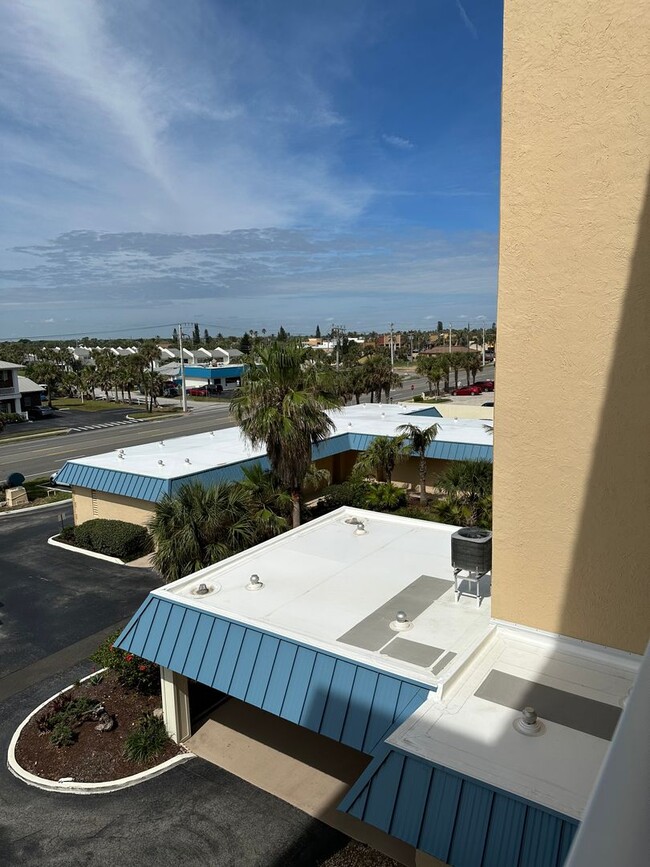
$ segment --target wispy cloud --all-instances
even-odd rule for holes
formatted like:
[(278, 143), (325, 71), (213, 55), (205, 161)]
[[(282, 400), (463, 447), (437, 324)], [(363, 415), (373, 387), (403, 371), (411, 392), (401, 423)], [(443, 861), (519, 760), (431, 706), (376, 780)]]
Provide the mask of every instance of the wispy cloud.
[(476, 27), (472, 21), (469, 17), (461, 1), (462, 0), (454, 0), (462, 21), (466, 28), (472, 35), (476, 39), (478, 39), (478, 32)]
[(382, 140), (393, 147), (403, 150), (411, 150), (414, 148), (414, 144), (409, 139), (396, 135), (382, 134)]
[[(244, 230), (209, 235), (73, 232), (62, 235), (49, 243), (19, 248), (16, 253), (33, 261), (29, 266), (0, 273), (0, 279), (14, 290), (1, 308), (6, 327), (12, 328), (12, 319), (29, 311), (58, 318), (73, 315), (84, 304), (92, 287), (93, 303), (86, 319), (101, 324), (106, 309), (135, 323), (159, 309), (172, 321), (183, 310), (200, 311), (207, 321), (258, 322), (263, 314), (272, 328), (278, 319), (297, 327), (308, 327), (312, 318), (333, 314), (352, 327), (379, 327), (383, 317), (401, 315), (423, 318), (431, 307), (446, 307), (449, 294), (472, 300), (463, 305), (471, 309), (490, 307), (496, 280), (496, 237), (479, 233), (448, 235), (430, 230), (343, 233), (276, 229)], [(272, 297), (275, 312), (262, 314), (260, 303)]]

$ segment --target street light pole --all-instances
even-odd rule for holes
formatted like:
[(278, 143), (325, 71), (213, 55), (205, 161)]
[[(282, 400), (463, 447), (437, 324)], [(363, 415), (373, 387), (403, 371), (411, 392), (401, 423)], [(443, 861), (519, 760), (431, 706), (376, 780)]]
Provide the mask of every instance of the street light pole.
[(181, 395), (182, 409), (183, 413), (187, 413), (187, 403), (186, 384), (184, 360), (183, 339), (182, 322), (178, 329), (179, 341), (180, 368), (181, 376)]
[(483, 369), (485, 366), (485, 316), (478, 316), (479, 321), (481, 321), (482, 333), (482, 363)]
[(390, 334), (391, 338), (390, 343), (390, 350), (391, 366), (392, 370), (394, 366), (394, 349), (393, 324), (391, 321), (390, 326)]

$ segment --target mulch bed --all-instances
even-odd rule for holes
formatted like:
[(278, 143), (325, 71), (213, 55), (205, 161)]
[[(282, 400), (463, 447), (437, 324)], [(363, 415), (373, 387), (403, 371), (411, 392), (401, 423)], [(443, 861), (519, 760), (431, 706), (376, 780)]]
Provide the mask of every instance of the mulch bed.
[(170, 740), (159, 756), (141, 764), (128, 761), (123, 756), (124, 742), (144, 712), (151, 712), (161, 704), (160, 695), (146, 696), (121, 686), (113, 673), (106, 671), (100, 684), (92, 684), (89, 679), (73, 689), (73, 697), (87, 697), (102, 703), (108, 713), (116, 718), (116, 727), (110, 732), (95, 731), (95, 721), (84, 722), (75, 730), (79, 738), (70, 746), (57, 747), (51, 743), (49, 733), (40, 733), (36, 720), (49, 709), (47, 705), (24, 727), (16, 746), (16, 758), (22, 768), (42, 778), (53, 780), (70, 777), (76, 782), (98, 782), (119, 779), (154, 767), (184, 751)]
[(372, 848), (362, 843), (352, 840), (348, 844), (322, 864), (321, 867), (401, 867), (400, 863), (378, 852)]

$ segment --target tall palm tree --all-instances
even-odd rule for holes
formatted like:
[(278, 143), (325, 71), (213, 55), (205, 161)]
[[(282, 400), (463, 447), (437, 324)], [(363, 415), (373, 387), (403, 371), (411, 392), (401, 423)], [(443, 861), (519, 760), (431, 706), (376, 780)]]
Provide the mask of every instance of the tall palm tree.
[(384, 436), (377, 436), (369, 447), (358, 456), (354, 466), (353, 472), (355, 476), (364, 478), (373, 477), (380, 481), (392, 483), (392, 474), (396, 465), (410, 455), (410, 449), (406, 442), (406, 436), (402, 435), (396, 437)]
[(244, 375), (239, 393), (231, 403), (231, 409), (245, 436), (253, 447), (265, 447), (273, 471), (292, 498), (292, 519), (294, 528), (300, 525), (300, 501), (305, 479), (312, 461), (311, 446), (325, 440), (334, 427), (334, 423), (324, 410), (340, 407), (342, 400), (328, 391), (317, 368), (309, 363), (307, 350), (294, 340), (277, 341), (256, 348), (258, 363), (249, 365)]
[(419, 458), (420, 498), (421, 505), (426, 504), (427, 450), (434, 440), (439, 432), (439, 425), (436, 422), (424, 430), (413, 424), (404, 424), (399, 426), (397, 430), (406, 436), (409, 442), (411, 453)]
[(252, 510), (257, 527), (257, 536), (256, 541), (260, 542), (273, 537), (289, 529), (292, 510), (292, 499), (288, 492), (282, 488), (280, 481), (272, 472), (263, 469), (259, 463), (242, 469), (244, 477), (238, 484), (250, 494)]
[(246, 549), (256, 541), (257, 529), (250, 493), (240, 485), (233, 483), (219, 483), (207, 488), (195, 482), (182, 486), (176, 494), (164, 496), (157, 504), (155, 514), (147, 525), (156, 547), (153, 557), (153, 564), (167, 583), (196, 571)]
[(462, 512), (465, 516), (465, 523), (485, 527), (491, 526), (492, 503), (492, 481), (493, 469), (492, 462), (485, 460), (462, 460), (451, 462), (448, 468), (437, 478), (435, 483), (438, 490), (442, 492), (445, 498), (438, 508), (442, 508), (445, 504), (449, 506), (454, 504), (462, 508)]

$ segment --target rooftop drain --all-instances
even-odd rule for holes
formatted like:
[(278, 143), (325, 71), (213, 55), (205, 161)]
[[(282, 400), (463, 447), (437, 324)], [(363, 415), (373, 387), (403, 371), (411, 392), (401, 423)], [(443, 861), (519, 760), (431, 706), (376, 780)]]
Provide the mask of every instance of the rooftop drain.
[(391, 630), (399, 632), (410, 630), (413, 625), (403, 610), (399, 610), (396, 614), (395, 620), (391, 621), (389, 625)]
[(537, 714), (534, 708), (527, 706), (522, 710), (522, 715), (513, 722), (513, 727), (517, 732), (527, 736), (535, 736), (543, 734), (544, 730), (544, 725), (538, 718)]
[(202, 582), (192, 588), (190, 592), (192, 596), (199, 597), (204, 597), (218, 592), (221, 588), (220, 584), (210, 585)]
[(250, 577), (249, 582), (246, 586), (245, 589), (249, 591), (257, 591), (261, 590), (264, 586), (263, 582), (261, 582), (259, 575), (254, 573)]

